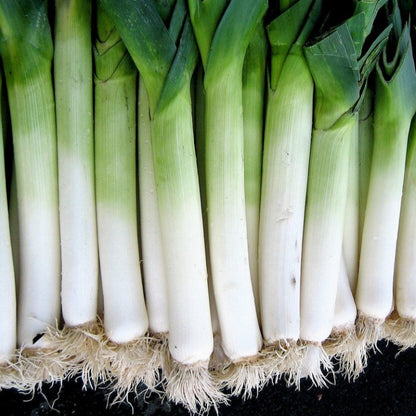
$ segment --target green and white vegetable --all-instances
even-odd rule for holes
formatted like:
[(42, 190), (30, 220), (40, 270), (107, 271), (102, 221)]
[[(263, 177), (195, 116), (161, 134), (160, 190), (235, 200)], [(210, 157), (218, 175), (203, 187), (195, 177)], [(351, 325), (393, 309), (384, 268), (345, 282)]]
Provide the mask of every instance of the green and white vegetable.
[(136, 90), (137, 72), (113, 24), (104, 12), (98, 9), (97, 38), (95, 44), (95, 119), (101, 121), (95, 123), (95, 154), (96, 176), (97, 215), (100, 266), (104, 298), (104, 327), (109, 338), (116, 343), (127, 343), (144, 335), (148, 328), (148, 322), (141, 280), (137, 227), (136, 183)]
[(246, 51), (243, 68), (242, 88), (243, 108), (244, 154), (244, 173), (247, 238), (250, 270), (253, 292), (256, 304), (257, 315), (260, 322), (260, 307), (258, 273), (258, 258), (259, 254), (258, 241), (260, 214), (260, 200), (261, 192), (264, 125), (265, 92), (266, 80), (267, 40), (264, 25), (260, 22)]
[(416, 220), (416, 70), (413, 54), (415, 6), (412, 0), (356, 0), (334, 4), (320, 0), (59, 0), (1, 0), (0, 5), (0, 56), (2, 61), (0, 119), (0, 389), (10, 387), (33, 393), (45, 383), (79, 377), (85, 388), (108, 386), (110, 403), (121, 403), (143, 392), (155, 392), (195, 414), (217, 411), (233, 395), (246, 399), (270, 382), (282, 382), (300, 388), (305, 381), (323, 387), (336, 372), (353, 381), (367, 365), (367, 352), (383, 337), (404, 349), (416, 345)]
[(138, 171), (140, 206), (140, 224), (141, 246), (143, 277), (149, 321), (149, 328), (152, 334), (164, 334), (168, 332), (169, 326), (166, 280), (166, 274), (164, 264), (159, 215), (153, 163), (150, 111), (147, 93), (142, 78), (139, 79), (138, 112)]
[[(398, 11), (396, 7), (393, 17), (393, 29), (390, 35), (390, 42), (385, 49), (377, 66), (376, 77), (374, 111), (374, 142), (362, 239), (359, 273), (355, 297), (360, 316), (359, 330), (369, 343), (374, 343), (380, 335), (381, 325), (393, 309), (393, 279), (397, 236), (398, 232), (408, 136), (411, 122), (416, 110), (416, 97), (414, 93), (416, 86), (416, 74), (408, 23), (402, 28), (398, 17)], [(394, 48), (391, 56), (390, 48)]]
[[(0, 117), (0, 318), (0, 363), (8, 362), (14, 356), (17, 344), (16, 333), (16, 304), (15, 277), (9, 224), (8, 201), (6, 186), (6, 175), (4, 155), (3, 117)], [(0, 112), (4, 114), (3, 102), (1, 102)], [(0, 79), (0, 92), (2, 89), (2, 82)]]
[(271, 48), (271, 62), (268, 75), (268, 92), (265, 134), (265, 145), (263, 161), (263, 174), (259, 245), (259, 268), (263, 337), (266, 344), (282, 345), (282, 351), (293, 351), (287, 348), (289, 344), (296, 350), (295, 346), (299, 338), (300, 324), (300, 299), (302, 240), (309, 158), (312, 133), (312, 126), (314, 83), (303, 52), (303, 47), (320, 14), (320, 1), (302, 0), (296, 2), (268, 25), (268, 35)]
[(339, 268), (341, 263), (344, 224), (348, 184), (348, 172), (350, 156), (350, 145), (356, 130), (356, 121), (362, 90), (372, 64), (386, 37), (385, 31), (363, 52), (364, 42), (370, 31), (380, 3), (374, 2), (358, 2), (353, 16), (328, 34), (306, 49), (306, 55), (316, 87), (313, 134), (309, 170), (302, 262), (300, 338), (309, 344), (310, 350), (305, 357), (304, 372), (310, 373), (312, 379), (317, 385), (324, 382), (318, 362), (322, 360), (323, 366), (328, 368), (330, 364), (324, 351), (318, 347), (331, 333), (333, 324)]
[(97, 312), (98, 258), (95, 199), (94, 147), (93, 136), (93, 97), (91, 27), (91, 4), (83, 0), (55, 0), (54, 77), (58, 149), (60, 233), (61, 239), (62, 313), (66, 326), (80, 326), (95, 321)]
[(7, 0), (0, 3), (0, 28), (1, 34), (0, 51), (4, 66), (12, 123), (19, 221), (19, 286), (18, 309), (18, 342), (21, 347), (30, 348), (45, 345), (42, 335), (49, 326), (55, 327), (60, 316), (60, 246), (58, 200), (58, 189), (55, 106), (51, 73), (53, 53), (52, 38), (45, 5), (42, 0), (27, 0), (21, 1)]
[(246, 2), (204, 2), (198, 0), (189, 2), (190, 15), (204, 66), (204, 85), (206, 93), (205, 122), (207, 207), (210, 260), (215, 299), (221, 331), (222, 347), (229, 360), (236, 361), (256, 356), (261, 346), (261, 337), (256, 312), (249, 266), (244, 185), (244, 135), (242, 89), (242, 75), (245, 52), (256, 27), (265, 11), (264, 1)]
[(392, 337), (393, 341), (405, 347), (415, 346), (416, 342), (416, 332), (415, 328), (416, 316), (416, 300), (415, 298), (416, 288), (414, 276), (416, 271), (416, 219), (414, 214), (416, 206), (416, 126), (414, 117), (409, 137), (405, 175), (403, 189), (397, 245), (395, 265), (394, 286), (394, 297), (395, 307), (398, 317), (396, 316), (392, 323), (393, 332)]
[[(213, 347), (213, 338), (210, 314), (202, 214), (194, 144), (190, 83), (197, 61), (197, 50), (184, 1), (175, 2), (170, 18), (169, 27), (165, 25), (154, 2), (142, 0), (135, 3), (103, 0), (101, 2), (112, 17), (120, 34), (140, 72), (148, 93), (152, 126), (152, 148), (167, 285), (169, 325), (169, 350), (173, 361), (167, 371), (167, 393), (173, 400), (186, 403), (192, 411), (221, 399), (208, 372), (208, 363)], [(161, 12), (167, 9), (159, 4)]]

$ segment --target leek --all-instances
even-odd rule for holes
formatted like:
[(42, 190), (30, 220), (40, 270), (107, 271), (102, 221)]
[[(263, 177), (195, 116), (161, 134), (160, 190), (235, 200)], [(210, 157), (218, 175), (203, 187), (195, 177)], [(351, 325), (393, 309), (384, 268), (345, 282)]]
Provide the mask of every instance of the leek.
[(355, 128), (351, 138), (350, 149), (348, 175), (347, 196), (345, 212), (342, 250), (347, 273), (351, 288), (355, 287), (358, 276), (360, 245), (360, 225), (359, 227), (360, 216), (359, 212), (360, 206), (360, 196), (359, 187), (360, 183), (359, 160), (359, 114), (355, 119)]
[(148, 98), (143, 79), (139, 79), (138, 118), (138, 154), (139, 174), (138, 172), (140, 203), (140, 226), (143, 276), (149, 320), (149, 328), (152, 334), (166, 334), (169, 329), (165, 271), (162, 246), (158, 206), (154, 173), (151, 137), (151, 125)]
[(0, 25), (1, 35), (0, 50), (5, 70), (12, 124), (15, 161), (19, 224), (20, 262), (19, 271), (18, 342), (23, 348), (42, 346), (42, 335), (49, 326), (55, 327), (60, 315), (60, 273), (58, 193), (55, 111), (51, 74), (51, 67), (53, 55), (52, 39), (44, 2), (40, 0), (27, 0), (18, 2), (6, 0), (0, 4)]
[(284, 371), (290, 374), (297, 370), (300, 355), (296, 344), (299, 338), (300, 322), (300, 280), (303, 227), (312, 124), (314, 84), (302, 48), (320, 15), (321, 1), (302, 0), (295, 2), (267, 26), (271, 50), (271, 61), (268, 73), (268, 95), (266, 117), (259, 243), (259, 272), (263, 338), (268, 350), (275, 350), (271, 357), (271, 364), (275, 372)]
[(116, 347), (103, 352), (101, 359), (104, 372), (109, 361), (113, 375), (117, 376), (117, 382), (114, 387), (117, 399), (123, 397), (147, 376), (154, 373), (155, 369), (149, 367), (149, 362), (147, 341), (148, 319), (142, 284), (139, 254), (137, 220), (136, 173), (136, 101), (137, 71), (109, 16), (99, 6), (97, 16), (97, 35), (94, 47), (95, 69), (95, 159), (97, 216), (99, 256), (104, 303), (104, 326), (107, 337)]
[(229, 371), (225, 373), (226, 383), (237, 394), (242, 391), (248, 392), (259, 383), (261, 376), (253, 363), (261, 347), (261, 336), (256, 311), (249, 266), (244, 186), (244, 139), (242, 81), (245, 52), (257, 26), (266, 10), (266, 4), (263, 0), (249, 1), (210, 1), (188, 0), (191, 20), (204, 67), (205, 106), (205, 163), (210, 269), (212, 273), (214, 294), (218, 315), (223, 350), (230, 361), (239, 364), (230, 366)]
[(416, 285), (414, 277), (416, 272), (416, 219), (414, 214), (416, 205), (416, 119), (414, 116), (410, 132), (402, 199), (395, 265), (394, 286), (394, 296), (396, 316), (391, 319), (389, 323), (391, 333), (388, 337), (403, 348), (413, 347), (416, 343)]
[[(3, 123), (0, 118), (0, 310), (1, 314), (0, 331), (0, 365), (9, 362), (15, 355), (17, 345), (16, 332), (16, 305), (15, 276), (12, 251), (9, 223), (8, 202), (6, 186), (6, 177), (4, 153), (3, 128)], [(0, 78), (0, 92), (2, 89), (2, 78)], [(1, 112), (3, 115), (4, 111), (2, 104)]]
[(165, 26), (161, 13), (166, 9), (151, 1), (140, 0), (134, 3), (128, 1), (100, 0), (102, 4), (111, 16), (143, 79), (148, 94), (152, 127), (152, 142), (154, 167), (167, 285), (169, 328), (169, 349), (172, 359), (165, 369), (167, 380), (167, 394), (172, 400), (184, 403), (192, 412), (223, 400), (208, 371), (208, 363), (213, 347), (213, 338), (210, 314), (203, 226), (194, 142), (190, 83), (197, 61), (197, 50), (184, 1), (179, 0), (174, 3), (169, 22), (169, 27)]
[(411, 120), (416, 110), (416, 72), (412, 52), (412, 44), (410, 36), (410, 29), (407, 22), (402, 29), (397, 4), (395, 4), (392, 15), (393, 29), (390, 35), (390, 41), (387, 45), (377, 66), (376, 77), (374, 111), (374, 141), (362, 240), (358, 281), (355, 297), (360, 317), (358, 322), (360, 335), (370, 344), (374, 344), (381, 335), (381, 325), (393, 309), (393, 280), (397, 238), (405, 167), (407, 144)]
[[(371, 168), (371, 159), (373, 144), (373, 132), (374, 128), (373, 107), (374, 93), (370, 84), (365, 93), (363, 102), (360, 108), (359, 115), (359, 217), (359, 240), (361, 244), (364, 221), (366, 201), (367, 201), (369, 179)], [(352, 287), (353, 292), (355, 293), (356, 281)]]
[(56, 0), (55, 13), (54, 85), (55, 91), (58, 150), (59, 184), (59, 200), (62, 268), (62, 314), (66, 325), (73, 327), (87, 324), (95, 321), (97, 309), (98, 265), (97, 232), (96, 227), (94, 165), (92, 53), (91, 38), (91, 4), (82, 0)]
[(260, 205), (264, 125), (264, 114), (265, 90), (267, 51), (268, 53), (266, 34), (262, 21), (257, 27), (245, 54), (242, 83), (243, 111), (244, 151), (244, 176), (247, 231), (250, 273), (258, 318), (260, 321), (260, 307), (258, 273), (258, 241), (260, 210)]
[(115, 342), (120, 343), (128, 342), (145, 334), (148, 326), (147, 316), (144, 300), (140, 273), (137, 227), (135, 149), (136, 145), (136, 86), (137, 74), (133, 63), (127, 53), (112, 23), (99, 8), (97, 28), (98, 32), (95, 44), (95, 119), (101, 121), (95, 123), (95, 150), (98, 236), (99, 240), (99, 254), (104, 297), (104, 324), (108, 337)]
[(308, 373), (315, 384), (326, 383), (320, 368), (319, 360), (327, 370), (331, 365), (324, 351), (320, 348), (322, 343), (331, 333), (334, 316), (338, 277), (341, 258), (348, 180), (348, 172), (351, 141), (356, 130), (356, 120), (362, 94), (365, 89), (366, 80), (385, 41), (387, 30), (384, 31), (362, 52), (364, 42), (371, 30), (373, 22), (381, 3), (377, 1), (357, 3), (354, 15), (328, 34), (306, 48), (306, 55), (316, 87), (314, 122), (308, 181), (301, 277), (301, 297), (300, 338), (307, 343), (309, 350), (305, 357), (302, 373)]

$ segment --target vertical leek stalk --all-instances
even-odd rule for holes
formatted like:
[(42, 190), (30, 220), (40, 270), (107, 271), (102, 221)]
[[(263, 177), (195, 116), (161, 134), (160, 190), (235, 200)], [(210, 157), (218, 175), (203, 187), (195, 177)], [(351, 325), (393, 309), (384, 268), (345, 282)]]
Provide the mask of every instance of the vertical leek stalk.
[(166, 288), (166, 282), (161, 235), (154, 170), (151, 137), (151, 125), (149, 103), (146, 88), (140, 76), (139, 85), (138, 112), (138, 158), (139, 170), (138, 174), (140, 202), (140, 225), (142, 260), (143, 275), (149, 320), (149, 328), (152, 334), (165, 334), (169, 331), (168, 318), (168, 310)]
[[(201, 206), (194, 141), (190, 87), (192, 77), (197, 61), (197, 50), (184, 0), (174, 1), (172, 10), (169, 4), (145, 0), (139, 0), (135, 2), (110, 0), (101, 0), (102, 5), (111, 16), (142, 77), (148, 94), (151, 120), (151, 136), (155, 177), (167, 286), (167, 296), (169, 323), (168, 343), (171, 359), (164, 369), (167, 380), (166, 393), (173, 401), (182, 403), (194, 412), (211, 406), (224, 399), (208, 370), (208, 363), (213, 347), (213, 341), (207, 281), (207, 271)], [(165, 25), (164, 20), (168, 20), (170, 25)], [(166, 12), (170, 18), (164, 19)]]
[(267, 41), (263, 21), (257, 27), (245, 54), (242, 83), (244, 146), (244, 175), (247, 233), (250, 273), (258, 318), (260, 321), (260, 309), (258, 271), (258, 243), (262, 166), (264, 123), (264, 109), (266, 77)]
[(207, 210), (210, 263), (213, 281), (213, 286), (221, 333), (222, 347), (229, 360), (237, 365), (230, 366), (226, 376), (225, 384), (237, 394), (244, 390), (248, 392), (260, 382), (261, 373), (257, 371), (255, 360), (262, 343), (250, 275), (245, 205), (244, 172), (244, 138), (242, 81), (245, 52), (257, 26), (266, 10), (266, 2), (262, 0), (250, 1), (234, 1), (205, 2), (198, 0), (189, 0), (189, 6), (191, 19), (204, 67), (204, 85), (206, 93), (205, 122)]
[[(63, 368), (57, 362), (57, 368), (48, 367), (57, 357), (53, 354), (46, 356), (41, 354), (41, 347), (49, 346), (45, 332), (51, 327), (55, 327), (60, 317), (60, 257), (57, 158), (54, 96), (51, 75), (53, 51), (52, 39), (44, 2), (40, 0), (28, 0), (17, 2), (12, 0), (0, 2), (0, 27), (1, 35), (0, 50), (5, 70), (12, 124), (16, 172), (19, 225), (20, 260), (19, 271), (18, 326), (18, 343), (28, 353), (21, 355), (24, 378), (22, 382), (29, 387), (33, 387), (44, 378), (60, 380)], [(52, 362), (48, 361), (53, 355)]]
[(374, 19), (381, 4), (377, 1), (370, 2), (358, 2), (353, 16), (306, 48), (306, 55), (316, 87), (316, 95), (314, 115), (314, 125), (309, 168), (301, 276), (301, 295), (300, 338), (308, 344), (302, 371), (309, 374), (315, 384), (325, 383), (319, 362), (327, 369), (331, 365), (321, 343), (331, 334), (334, 316), (339, 270), (341, 263), (343, 236), (348, 180), (350, 145), (356, 130), (357, 112), (361, 103), (361, 94), (365, 89), (366, 81), (387, 35), (385, 30), (362, 52), (365, 40), (372, 28)]
[(9, 218), (10, 234), (12, 251), (14, 268), (15, 279), (16, 289), (17, 294), (19, 290), (19, 268), (20, 260), (19, 251), (19, 237), (18, 214), (17, 189), (16, 178), (16, 174), (15, 163), (13, 163), (11, 177), (10, 182), (9, 205)]
[[(0, 117), (0, 314), (1, 318), (0, 327), (0, 366), (8, 362), (14, 355), (16, 351), (16, 303), (15, 280), (9, 222), (8, 203), (6, 185), (3, 132), (3, 125)], [(2, 80), (0, 75), (0, 92), (2, 89)], [(6, 366), (6, 371), (11, 371)], [(1, 107), (0, 111), (3, 112)]]
[(218, 319), (218, 314), (215, 302), (212, 280), (212, 274), (210, 268), (207, 227), (207, 206), (206, 183), (206, 167), (205, 119), (205, 93), (203, 81), (204, 72), (202, 64), (200, 61), (196, 68), (195, 83), (195, 140), (197, 163), (201, 197), (202, 212), (204, 227), (204, 236), (206, 249), (209, 293), (211, 317), (214, 341), (214, 345), (213, 352), (210, 358), (210, 368), (214, 371), (219, 368), (223, 368), (224, 364), (224, 353), (221, 346), (221, 332)]
[(416, 343), (416, 282), (414, 277), (416, 272), (416, 218), (414, 214), (416, 209), (416, 119), (414, 116), (409, 136), (409, 140), (402, 200), (401, 205), (400, 222), (397, 246), (395, 268), (394, 284), (395, 316), (389, 320), (388, 325), (390, 332), (389, 337), (394, 342), (404, 348), (413, 347)]
[(312, 132), (313, 99), (314, 89), (313, 80), (303, 51), (303, 47), (320, 14), (320, 1), (302, 0), (295, 2), (268, 25), (268, 36), (271, 47), (271, 59), (268, 74), (268, 95), (266, 117), (259, 243), (259, 275), (263, 338), (270, 358), (269, 362), (275, 375), (282, 371), (291, 375), (287, 380), (294, 381), (293, 375), (298, 369), (300, 356), (297, 344), (300, 328), (300, 281), (303, 227), (310, 148)]
[[(163, 256), (163, 248), (156, 187), (153, 159), (153, 152), (151, 132), (152, 128), (151, 121), (151, 115), (149, 99), (145, 84), (141, 75), (139, 81), (138, 106), (138, 165), (140, 230), (143, 278), (149, 321), (149, 329), (155, 341), (159, 340), (159, 347), (161, 352), (166, 349), (165, 343), (169, 327), (166, 274)], [(173, 0), (160, 4), (161, 18), (166, 21), (170, 16)], [(155, 343), (154, 348), (158, 348)]]
[(109, 340), (116, 344), (115, 356), (111, 358), (111, 371), (118, 377), (117, 394), (123, 395), (138, 384), (146, 374), (148, 355), (145, 335), (148, 329), (148, 320), (142, 285), (138, 244), (136, 186), (136, 93), (137, 71), (113, 23), (103, 9), (99, 7), (97, 11), (97, 35), (94, 47), (95, 71), (95, 156), (96, 192), (99, 257), (104, 303), (104, 327)]
[(90, 358), (81, 358), (82, 353), (90, 354), (96, 347), (94, 337), (90, 337), (86, 334), (94, 328), (97, 312), (98, 270), (98, 257), (95, 200), (93, 124), (93, 99), (91, 25), (91, 4), (82, 0), (55, 0), (55, 27), (54, 76), (58, 153), (60, 231), (61, 236), (62, 286), (61, 293), (63, 318), (67, 329), (61, 340), (66, 344), (66, 351), (82, 361)]
[(397, 3), (393, 13), (393, 29), (390, 36), (390, 40), (377, 66), (374, 109), (374, 142), (362, 239), (359, 273), (355, 298), (360, 317), (358, 322), (360, 334), (370, 344), (376, 343), (382, 334), (382, 324), (393, 309), (393, 279), (397, 240), (408, 137), (411, 122), (416, 110), (416, 72), (413, 58), (409, 24), (401, 25)]
[(349, 159), (348, 178), (347, 199), (346, 203), (344, 225), (343, 246), (342, 251), (351, 288), (355, 286), (358, 276), (360, 246), (359, 209), (360, 204), (359, 199), (360, 196), (359, 189), (359, 118), (358, 115), (355, 119), (355, 128), (351, 139)]
[(337, 290), (331, 335), (325, 343), (325, 350), (338, 361), (340, 370), (349, 378), (357, 377), (363, 371), (365, 360), (365, 346), (357, 340), (355, 324), (357, 312), (352, 289), (357, 279), (359, 259), (359, 177), (359, 117), (355, 116), (355, 127), (351, 137), (349, 160), (347, 193), (343, 231), (342, 252), (337, 283)]
[[(366, 90), (363, 102), (359, 112), (359, 217), (359, 240), (361, 244), (365, 213), (365, 208), (367, 199), (369, 179), (371, 168), (371, 158), (373, 146), (373, 129), (374, 131), (373, 105), (374, 95), (372, 87), (369, 85)], [(356, 284), (356, 280), (352, 286), (353, 293), (355, 293)]]
[[(21, 380), (16, 382), (20, 388), (31, 390), (44, 380), (53, 381), (61, 380), (68, 367), (60, 359), (60, 353), (51, 342), (50, 333), (54, 333), (60, 317), (60, 249), (55, 108), (51, 70), (53, 54), (52, 38), (44, 1), (38, 0), (26, 0), (17, 2), (11, 0), (0, 2), (0, 30), (1, 34), (0, 51), (5, 71), (12, 125), (14, 154), (15, 160), (19, 232), (19, 282), (17, 328), (17, 341), (22, 350), (19, 360)], [(49, 354), (44, 354), (44, 348), (48, 348)]]

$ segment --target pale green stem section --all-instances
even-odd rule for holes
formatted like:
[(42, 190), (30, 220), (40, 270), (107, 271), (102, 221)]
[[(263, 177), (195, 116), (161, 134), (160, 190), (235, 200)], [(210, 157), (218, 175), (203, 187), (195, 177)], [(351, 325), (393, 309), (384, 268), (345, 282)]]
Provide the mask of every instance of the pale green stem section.
[(218, 335), (220, 331), (217, 308), (216, 307), (213, 285), (212, 276), (210, 266), (208, 232), (207, 204), (206, 181), (206, 152), (205, 129), (205, 114), (206, 108), (205, 101), (206, 99), (203, 79), (204, 75), (202, 64), (197, 67), (195, 81), (195, 136), (196, 152), (201, 199), (202, 213), (204, 228), (204, 235), (206, 251), (210, 305), (212, 325), (214, 335)]
[(183, 364), (194, 364), (200, 361), (208, 361), (213, 347), (213, 343), (208, 291), (203, 227), (196, 160), (191, 110), (190, 83), (184, 83), (183, 87), (163, 108), (156, 111), (152, 127), (152, 142), (162, 236), (166, 268), (169, 314), (169, 348), (173, 358)]
[(49, 325), (55, 326), (60, 314), (60, 252), (58, 196), (57, 159), (54, 100), (51, 75), (46, 64), (44, 71), (27, 65), (20, 65), (20, 57), (17, 51), (13, 50), (4, 58), (13, 132), (13, 138), (16, 167), (17, 192), (19, 223), (20, 261), (19, 269), (20, 277), (18, 316), (18, 343), (23, 346), (32, 346), (36, 335), (43, 332)]
[[(374, 123), (373, 112), (373, 93), (368, 87), (365, 94), (364, 100), (359, 112), (359, 195), (360, 233), (359, 240), (361, 241), (364, 222), (366, 204), (368, 191), (368, 187), (371, 168), (371, 164), (373, 144)], [(355, 286), (352, 291), (355, 292)]]
[(222, 337), (222, 345), (225, 352), (232, 361), (256, 355), (261, 346), (261, 339), (250, 275), (248, 252), (244, 189), (244, 137), (242, 111), (242, 66), (238, 60), (235, 64), (224, 68), (206, 87), (206, 169), (209, 247), (214, 290)]
[(202, 65), (200, 64), (196, 68), (195, 83), (195, 101), (194, 106), (195, 122), (194, 126), (195, 132), (195, 140), (197, 164), (200, 187), (201, 202), (204, 225), (204, 229), (206, 229), (207, 223), (207, 206), (206, 183), (206, 168), (205, 164), (206, 160), (205, 126), (205, 113), (206, 109), (205, 100), (206, 100), (203, 80), (204, 72)]
[(264, 107), (266, 52), (266, 40), (263, 27), (256, 32), (246, 52), (243, 70), (243, 82), (242, 86), (243, 110), (244, 148), (244, 176), (247, 231), (250, 271), (254, 297), (256, 302), (256, 308), (259, 321), (260, 321), (260, 306), (258, 272), (258, 242), (261, 188), (264, 123)]
[(413, 120), (413, 127), (410, 132), (407, 162), (406, 167), (401, 206), (400, 221), (396, 255), (394, 288), (395, 294), (396, 310), (402, 318), (416, 320), (416, 281), (415, 277), (416, 273), (416, 201), (416, 124)]
[[(0, 315), (1, 319), (0, 324), (0, 363), (4, 362), (11, 358), (16, 348), (16, 330), (16, 302), (15, 279), (11, 240), (10, 235), (8, 206), (6, 185), (4, 152), (3, 129), (0, 124)], [(0, 90), (1, 88), (1, 79), (0, 81)]]
[(128, 74), (103, 81), (96, 79), (95, 96), (95, 153), (97, 214), (99, 253), (104, 300), (104, 323), (107, 334), (114, 342), (122, 343), (131, 341), (145, 334), (148, 328), (148, 321), (141, 279), (137, 227), (136, 177), (136, 74), (134, 70)]
[(311, 144), (313, 107), (313, 81), (304, 58), (300, 55), (290, 54), (286, 60), (275, 92), (270, 86), (267, 104), (261, 210), (260, 214), (259, 263), (263, 338), (270, 344), (282, 340), (295, 340), (299, 339), (300, 319), (300, 287), (303, 229), (310, 148)]
[(359, 199), (360, 195), (359, 188), (359, 182), (360, 178), (359, 171), (359, 121), (357, 116), (355, 119), (356, 125), (351, 139), (349, 159), (348, 184), (346, 204), (344, 224), (343, 249), (343, 254), (350, 287), (354, 290), (357, 282), (360, 250), (360, 231), (359, 222), (360, 218), (359, 213)]
[(19, 290), (19, 278), (20, 274), (19, 269), (20, 262), (19, 245), (19, 230), (18, 209), (17, 192), (16, 173), (15, 164), (13, 161), (11, 180), (10, 188), (9, 207), (9, 222), (11, 243), (12, 249), (14, 268), (16, 284), (16, 294)]
[(67, 326), (76, 326), (95, 320), (97, 311), (98, 259), (95, 200), (93, 124), (93, 94), (91, 28), (91, 4), (82, 0), (56, 0), (55, 15), (55, 42), (54, 73), (58, 147), (59, 187), (62, 273), (62, 313)]
[[(376, 104), (374, 124), (374, 144), (362, 240), (359, 273), (356, 294), (356, 301), (359, 311), (363, 314), (370, 317), (384, 320), (393, 308), (393, 278), (397, 237), (399, 222), (407, 143), (410, 121), (407, 116), (403, 117), (404, 109), (400, 109), (395, 102), (380, 99)], [(378, 90), (380, 95), (382, 90)]]
[(141, 77), (139, 83), (138, 118), (138, 169), (140, 208), (140, 226), (143, 276), (149, 321), (149, 328), (152, 333), (163, 333), (169, 330), (168, 318), (168, 309), (166, 281), (159, 213), (153, 164), (153, 155), (151, 137), (151, 125), (149, 104), (146, 90)]
[(322, 342), (330, 335), (334, 316), (337, 286), (342, 248), (345, 212), (347, 192), (350, 143), (356, 127), (355, 117), (347, 114), (328, 130), (313, 130), (305, 217), (301, 280), (301, 311), (300, 338), (306, 341)]

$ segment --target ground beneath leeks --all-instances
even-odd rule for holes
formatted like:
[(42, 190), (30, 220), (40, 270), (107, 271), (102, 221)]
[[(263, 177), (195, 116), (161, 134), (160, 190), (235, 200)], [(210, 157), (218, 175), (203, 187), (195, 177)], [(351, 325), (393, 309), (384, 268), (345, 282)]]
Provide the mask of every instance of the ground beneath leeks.
[[(254, 398), (244, 402), (238, 398), (233, 399), (230, 406), (220, 408), (220, 416), (236, 415), (243, 416), (271, 415), (286, 416), (351, 416), (355, 415), (376, 416), (399, 416), (416, 415), (416, 348), (398, 354), (398, 347), (383, 342), (379, 344), (380, 352), (371, 354), (366, 372), (354, 383), (349, 383), (340, 377), (336, 378), (336, 384), (324, 389), (312, 388), (307, 380), (301, 387), (301, 391), (286, 388), (283, 384), (267, 387)], [(139, 415), (147, 416), (180, 415), (189, 415), (184, 408), (162, 401), (154, 396), (131, 399), (133, 408), (127, 404), (116, 405), (108, 409), (105, 390), (82, 390), (80, 383), (74, 382), (66, 382), (61, 386), (45, 386), (42, 393), (35, 394), (33, 398), (11, 390), (0, 391), (0, 413), (4, 416), (67, 416), (72, 415), (95, 416), (100, 415), (104, 416)]]

